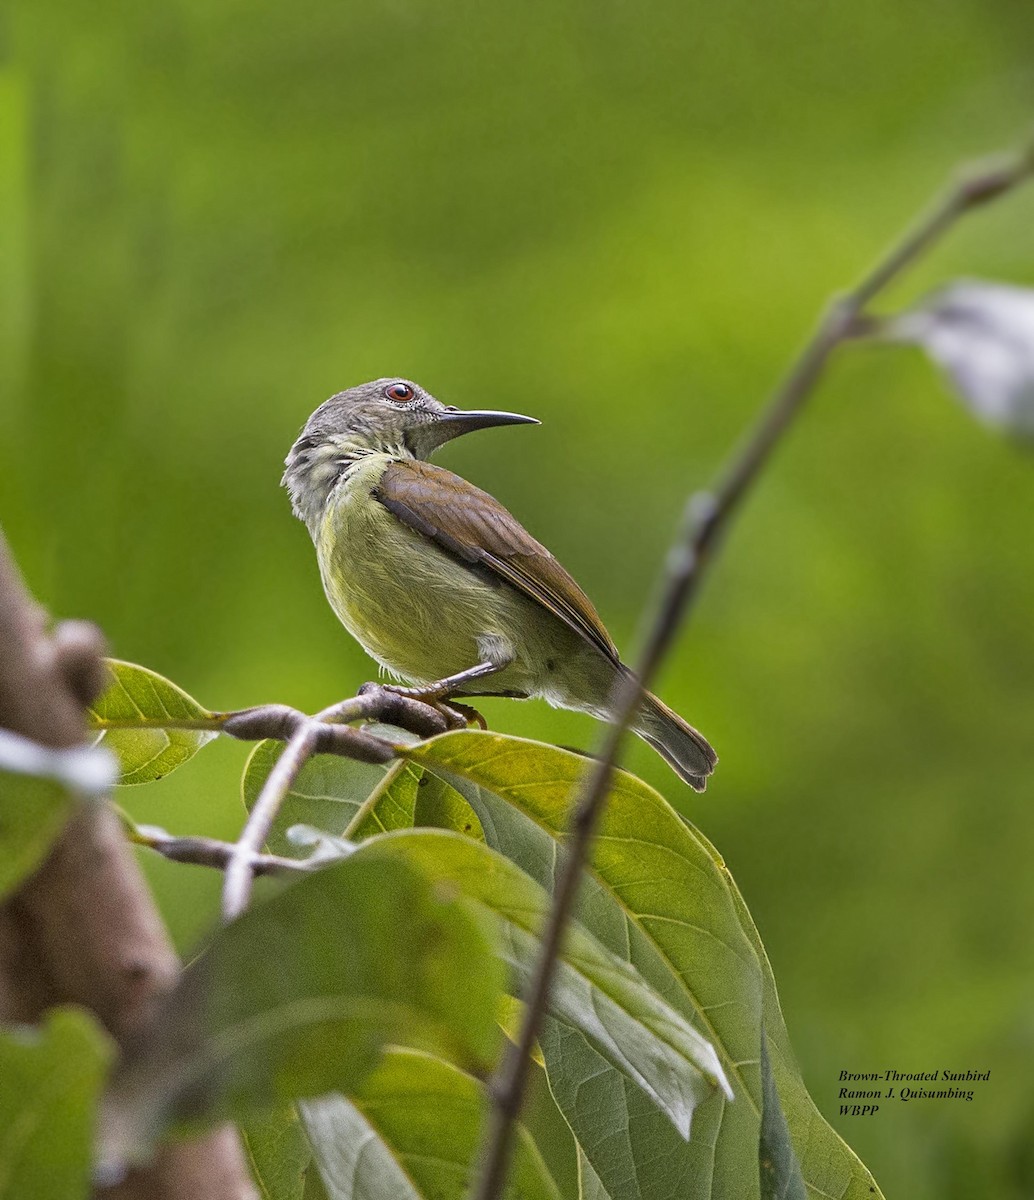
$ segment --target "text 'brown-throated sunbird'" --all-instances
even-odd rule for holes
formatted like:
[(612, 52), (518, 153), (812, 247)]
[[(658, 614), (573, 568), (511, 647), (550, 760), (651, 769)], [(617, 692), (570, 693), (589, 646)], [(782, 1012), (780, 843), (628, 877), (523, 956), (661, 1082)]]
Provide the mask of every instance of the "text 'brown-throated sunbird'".
[[(506, 412), (458, 409), (444, 405), (412, 381), (388, 377), (334, 394), (311, 415), (287, 457), (284, 478), (296, 515), (306, 523), (315, 544), (325, 592), (337, 616), (362, 647), (389, 672), (433, 696), (503, 694), (521, 698), (540, 697), (556, 706), (608, 718), (608, 701), (619, 673), (628, 671), (592, 603), (554, 557), (497, 500), (460, 477), (425, 460), (446, 441), (472, 431), (495, 426), (538, 423), (532, 418)], [(647, 694), (631, 727), (693, 788), (702, 790), (718, 759), (705, 738), (652, 694)]]

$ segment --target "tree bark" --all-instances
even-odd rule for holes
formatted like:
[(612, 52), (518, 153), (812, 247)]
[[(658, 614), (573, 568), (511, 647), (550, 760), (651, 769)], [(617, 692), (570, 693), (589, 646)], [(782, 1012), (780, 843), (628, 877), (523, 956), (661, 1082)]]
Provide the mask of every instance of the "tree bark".
[[(62, 833), (42, 867), (0, 909), (0, 1020), (34, 1023), (50, 1005), (73, 1002), (91, 1010), (119, 1043), (151, 1020), (157, 999), (174, 984), (180, 970), (177, 957), (116, 817), (104, 803), (86, 802)], [(81, 744), (87, 736), (83, 709), (96, 693), (102, 679), (103, 638), (96, 627), (73, 621), (49, 631), (44, 613), (27, 593), (0, 535), (0, 726), (56, 748)], [(103, 1192), (104, 1200), (254, 1200), (255, 1195), (235, 1128), (227, 1126), (204, 1137), (163, 1148), (150, 1165), (134, 1171), (120, 1184)]]

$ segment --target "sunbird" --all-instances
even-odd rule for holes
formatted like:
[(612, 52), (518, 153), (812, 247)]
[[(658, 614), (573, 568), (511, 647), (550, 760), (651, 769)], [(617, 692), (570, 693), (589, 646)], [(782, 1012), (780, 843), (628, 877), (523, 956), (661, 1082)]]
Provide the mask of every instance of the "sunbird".
[[(445, 405), (410, 379), (382, 378), (336, 393), (313, 411), (287, 456), (282, 483), (289, 492), (294, 514), (306, 524), (316, 548), (323, 585), (331, 607), (346, 629), (387, 672), (412, 686), (396, 690), (431, 700), (482, 695), (545, 699), (551, 705), (607, 719), (616, 681), (627, 669), (592, 603), (558, 561), (493, 497), (455, 474), (426, 461), (438, 447), (459, 435), (495, 426), (539, 423), (533, 418), (502, 411), (464, 410)], [(718, 758), (706, 738), (652, 694), (647, 692), (631, 727), (694, 789), (702, 792)]]

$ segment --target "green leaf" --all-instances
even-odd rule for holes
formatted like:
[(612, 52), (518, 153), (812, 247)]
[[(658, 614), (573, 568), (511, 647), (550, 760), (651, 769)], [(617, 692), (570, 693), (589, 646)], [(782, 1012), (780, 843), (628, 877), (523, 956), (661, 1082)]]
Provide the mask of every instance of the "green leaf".
[[(334, 755), (316, 755), (306, 763), (281, 806), (266, 844), (272, 853), (304, 859), (311, 853), (311, 843), (300, 844), (286, 835), (293, 826), (300, 825), (355, 841), (389, 830), (416, 825), (455, 829), (481, 841), (485, 837), (476, 814), (460, 793), (438, 777), (409, 762), (399, 761), (387, 770)], [(266, 778), (283, 749), (282, 743), (269, 740), (258, 743), (249, 757), (242, 780), (242, 797), (250, 812)]]
[[(380, 784), (385, 773), (383, 768), (335, 755), (316, 755), (307, 761), (284, 799), (266, 843), (271, 853), (298, 858), (308, 857), (308, 849), (292, 842), (286, 835), (288, 829), (297, 824), (307, 825), (336, 836), (341, 836), (372, 790)], [(264, 740), (255, 745), (246, 763), (241, 785), (244, 804), (250, 812), (265, 781), (284, 748), (282, 741)]]
[(761, 1200), (806, 1200), (807, 1194), (799, 1163), (792, 1144), (789, 1131), (771, 1068), (766, 1037), (763, 1030), (761, 1045), (761, 1062), (764, 1105), (759, 1150), (759, 1164)]
[(332, 1200), (326, 1189), (314, 1159), (313, 1158), (307, 1171), (304, 1190), (302, 1200)]
[[(871, 1175), (851, 1149), (823, 1118), (808, 1092), (795, 1059), (782, 1013), (773, 971), (756, 927), (734, 880), (723, 864), (726, 880), (744, 932), (754, 949), (762, 971), (764, 994), (764, 1034), (763, 1053), (770, 1063), (771, 1072), (809, 1197), (825, 1198), (832, 1195), (844, 1200), (882, 1200), (882, 1194)], [(712, 847), (714, 858), (721, 860)]]
[(41, 864), (51, 846), (62, 830), (74, 807), (74, 799), (66, 788), (51, 780), (0, 770), (0, 898), (10, 893)]
[(96, 1101), (101, 1088), (109, 1056), (109, 1041), (89, 1015), (75, 1008), (52, 1009), (43, 1028), (11, 1025), (0, 1032), (0, 1200), (73, 1200), (91, 1194), (92, 1140)]
[[(581, 894), (579, 919), (610, 951), (627, 960), (716, 1047), (737, 1097), (732, 1105), (719, 1095), (698, 1106), (691, 1141), (683, 1144), (650, 1102), (589, 1045), (582, 1034), (549, 1021), (541, 1039), (551, 1087), (602, 1186), (616, 1200), (641, 1196), (664, 1200), (685, 1195), (687, 1186), (699, 1197), (759, 1198), (759, 1154), (763, 1100), (760, 1064), (762, 1028), (767, 1032), (774, 1076), (810, 1195), (832, 1194), (843, 1200), (873, 1200), (880, 1195), (866, 1170), (816, 1111), (793, 1064), (764, 951), (723, 861), (706, 841), (645, 783), (620, 771), (615, 778)], [(552, 747), (489, 733), (466, 731), (444, 735), (407, 751), (409, 758), (434, 770), (463, 791), (482, 821), (488, 842), (546, 886), (551, 887), (559, 844), (565, 836), (572, 791), (585, 771), (582, 757)]]
[(599, 1178), (593, 1170), (582, 1149), (578, 1145), (577, 1154), (579, 1200), (610, 1200)]
[(147, 668), (118, 660), (106, 660), (113, 681), (87, 711), (88, 725), (101, 733), (98, 741), (114, 752), (120, 764), (119, 784), (144, 784), (160, 779), (193, 757), (202, 746), (217, 736), (220, 724), (218, 715), (207, 710), (173, 683)]
[(417, 827), (451, 830), (479, 842), (485, 842), (484, 832), (476, 813), (461, 793), (433, 773), (416, 768), (413, 764), (404, 763), (406, 770), (419, 772), (418, 787), (414, 818), (414, 823)]
[(307, 1176), (311, 1169), (312, 1150), (301, 1124), (296, 1108), (292, 1105), (251, 1116), (238, 1124), (242, 1144), (252, 1176), (264, 1200), (304, 1200)]
[(274, 1105), (353, 1086), (371, 1069), (385, 1041), (426, 1048), (482, 1068), (491, 1062), (501, 1037), (495, 1023), (504, 970), (484, 925), (468, 904), (442, 890), (408, 864), (398, 860), (357, 860), (354, 856), (299, 880), (216, 933), (205, 951), (184, 974), (153, 1029), (120, 1064), (105, 1108), (104, 1158), (115, 1165), (133, 1157), (172, 1127), (199, 1127), (226, 1117), (243, 1117)]
[[(334, 1096), (301, 1104), (303, 1120), (330, 1200), (463, 1200), (468, 1195), (472, 1169), (487, 1109), (484, 1090), (473, 1077), (426, 1053), (392, 1049), (349, 1098)], [(508, 1200), (559, 1200), (559, 1193), (532, 1140), (520, 1126), (505, 1196)]]
[(10, 893), (39, 866), (75, 808), (77, 800), (106, 794), (114, 781), (115, 765), (112, 756), (93, 747), (50, 748), (10, 731), (0, 729), (0, 898)]
[(477, 840), (484, 840), (484, 833), (477, 815), (461, 793), (439, 777), (410, 762), (400, 761), (387, 770), (381, 783), (371, 794), (356, 813), (345, 832), (345, 836), (352, 841), (362, 841), (379, 833), (421, 825), (455, 830)]
[(578, 1031), (548, 1019), (540, 1036), (551, 1093), (571, 1128), (586, 1163), (587, 1194), (618, 1200), (681, 1200), (688, 1196), (705, 1200), (721, 1200), (757, 1195), (757, 1143), (748, 1140), (743, 1148), (744, 1168), (733, 1191), (723, 1191), (721, 1180), (716, 1185), (713, 1141), (714, 1121), (705, 1122), (706, 1104), (699, 1109), (690, 1141), (686, 1143), (646, 1094), (607, 1062)]
[[(582, 1032), (603, 1058), (643, 1089), (684, 1137), (688, 1137), (693, 1110), (719, 1086), (728, 1087), (713, 1048), (625, 962), (610, 953), (576, 922), (568, 928), (549, 1007), (557, 1020)], [(517, 866), (488, 847), (456, 833), (436, 830), (403, 830), (369, 841), (355, 852), (355, 857), (401, 856), (414, 865), (455, 885), (463, 895), (479, 904), (501, 922), (503, 952), (522, 988), (526, 985), (540, 950), (538, 934), (550, 907), (546, 892)]]

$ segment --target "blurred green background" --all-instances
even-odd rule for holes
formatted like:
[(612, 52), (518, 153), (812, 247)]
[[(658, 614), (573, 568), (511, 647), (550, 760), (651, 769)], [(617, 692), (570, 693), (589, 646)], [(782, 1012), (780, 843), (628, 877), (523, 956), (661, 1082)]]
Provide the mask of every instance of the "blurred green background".
[[(309, 411), (334, 390), (383, 374), (411, 375), (448, 403), (529, 411), (543, 427), (486, 433), (449, 447), (439, 459), (506, 501), (586, 586), (621, 646), (630, 651), (685, 493), (706, 480), (757, 408), (828, 294), (850, 282), (962, 158), (1015, 142), (1030, 130), (1034, 7), (1016, 0), (727, 3), (541, 0), (516, 6), (389, 0), (366, 4), (262, 0), (102, 6), (44, 1), (7, 6), (0, 83), (0, 516), (31, 587), (55, 613), (97, 619), (116, 653), (163, 671), (213, 708), (277, 700), (313, 709), (355, 689), (372, 671), (325, 605), (309, 540), (278, 486), (282, 458)], [(723, 762), (706, 796), (698, 799), (638, 745), (629, 761), (696, 821), (727, 857), (766, 940), (806, 1079), (820, 1107), (864, 1158), (891, 1199), (1034, 1196), (1034, 1018), (1032, 738), (1034, 719), (1034, 458), (975, 426), (916, 352), (855, 347), (844, 353), (746, 509), (658, 690), (714, 740)], [(1034, 189), (974, 217), (892, 297), (900, 303), (957, 274), (1034, 284)], [(134, 815), (178, 831), (233, 835), (242, 820), (236, 783), (247, 747), (219, 743), (164, 785), (124, 795)], [(992, 1069), (973, 1102), (913, 1102), (855, 1121), (838, 1116), (839, 1071)], [(217, 879), (201, 870), (146, 861), (178, 943), (186, 949), (214, 917)], [(587, 719), (497, 700), (484, 707), (498, 729), (586, 746), (599, 733)]]

